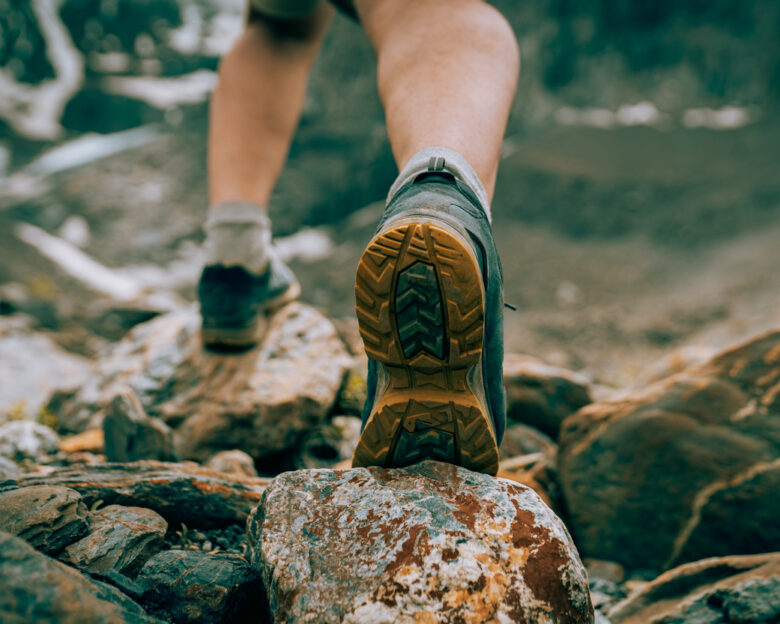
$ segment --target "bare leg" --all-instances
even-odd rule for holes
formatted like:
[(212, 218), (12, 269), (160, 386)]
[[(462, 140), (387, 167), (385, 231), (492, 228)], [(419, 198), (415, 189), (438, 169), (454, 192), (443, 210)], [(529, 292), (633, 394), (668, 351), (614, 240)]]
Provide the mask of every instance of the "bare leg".
[(435, 146), (449, 148), (463, 155), (476, 172), (491, 198), (494, 189), (500, 147), (516, 85), (519, 68), (519, 55), (514, 32), (500, 13), (480, 0), (356, 0), (355, 4), (363, 24), (378, 54), (378, 80), (380, 93), (385, 109), (389, 138), (399, 170), (420, 150)]
[[(504, 18), (493, 8), (479, 0), (356, 0), (357, 10), (378, 55), (378, 84), (385, 110), (389, 137), (401, 173), (392, 190), (386, 219), (359, 261), (355, 289), (357, 318), (369, 360), (368, 391), (373, 400), (365, 402), (363, 428), (353, 459), (353, 466), (402, 467), (428, 458), (452, 463), (496, 475), (499, 459), (498, 449), (506, 422), (502, 369), (503, 359), (501, 273), (491, 228), (455, 180), (467, 184), (489, 218), (489, 198), (494, 187), (500, 147), (516, 83), (520, 60), (514, 34)], [(444, 171), (449, 174), (417, 178), (422, 171)], [(404, 185), (410, 174), (416, 178), (414, 185)]]
[(268, 313), (298, 296), (300, 286), (291, 271), (271, 253), (271, 233), (266, 206), (284, 163), (303, 105), (309, 71), (318, 51), (333, 12), (329, 5), (322, 3), (310, 14), (302, 18), (277, 19), (251, 13), (246, 29), (221, 63), (217, 88), (212, 99), (208, 163), (211, 207), (205, 227), (205, 264), (197, 287), (202, 321), (201, 334), (204, 345), (214, 348), (245, 348), (256, 344), (266, 330)]
[(244, 32), (221, 62), (218, 85), (212, 99), (209, 135), (209, 155), (208, 159), (210, 199), (212, 205), (228, 201), (242, 201), (262, 205), (267, 204), (274, 185), (283, 167), (302, 108), (310, 69), (319, 49), (333, 12), (330, 6), (324, 3), (309, 16), (288, 20), (271, 19), (252, 14)]

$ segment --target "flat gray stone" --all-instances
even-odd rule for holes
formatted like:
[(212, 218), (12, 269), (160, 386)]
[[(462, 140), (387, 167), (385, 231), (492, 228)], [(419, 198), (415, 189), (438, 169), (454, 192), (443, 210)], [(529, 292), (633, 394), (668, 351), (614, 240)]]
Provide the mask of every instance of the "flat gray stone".
[(126, 389), (117, 394), (110, 402), (103, 423), (106, 459), (112, 462), (130, 462), (140, 460), (176, 461), (173, 445), (173, 435), (171, 430), (160, 418), (150, 418), (145, 412), (142, 405), (133, 391)]
[(88, 510), (79, 493), (71, 488), (41, 485), (21, 488), (0, 493), (0, 526), (5, 531), (23, 539), (35, 548), (49, 555), (55, 555), (87, 533), (89, 527), (88, 520)]
[(135, 581), (142, 590), (141, 601), (149, 611), (177, 624), (214, 623), (263, 622), (263, 591), (257, 574), (242, 556), (228, 554), (210, 554), (193, 550), (170, 550), (159, 553), (145, 564)]
[(141, 607), (117, 590), (107, 585), (94, 583), (73, 569), (38, 552), (23, 540), (0, 531), (0, 621), (7, 624), (164, 624), (160, 621), (147, 615)]
[(780, 621), (780, 552), (759, 555), (712, 558), (683, 565), (668, 571), (618, 604), (607, 613), (611, 624), (767, 624)]
[(91, 517), (91, 529), (89, 534), (66, 548), (60, 559), (78, 568), (93, 573), (107, 574), (112, 569), (130, 577), (134, 576), (147, 560), (162, 549), (168, 524), (160, 515), (149, 509), (111, 505), (94, 512)]
[(535, 428), (519, 423), (515, 423), (508, 426), (499, 449), (501, 460), (509, 459), (518, 456), (541, 453), (554, 462), (557, 454), (557, 444), (545, 434)]
[(3, 373), (0, 377), (0, 416), (12, 412), (21, 412), (28, 417), (35, 417), (48, 399), (51, 392), (59, 388), (79, 385), (85, 381), (89, 365), (88, 359), (65, 351), (43, 332), (36, 331), (31, 328), (32, 321), (29, 317), (18, 315), (16, 316), (0, 316), (0, 369)]
[(225, 354), (204, 350), (199, 333), (200, 317), (195, 307), (164, 315), (136, 327), (103, 358), (98, 361), (88, 383), (73, 394), (60, 394), (53, 398), (49, 409), (58, 415), (58, 427), (63, 430), (77, 432), (91, 426), (100, 426), (114, 397), (128, 388), (137, 396), (148, 417), (161, 419), (173, 429), (176, 453), (180, 458), (205, 461), (218, 452), (227, 449), (241, 449), (256, 459), (293, 450), (303, 434), (324, 421), (332, 408), (352, 360), (331, 322), (319, 311), (300, 303), (292, 303), (270, 318), (268, 331), (260, 345), (246, 352)]
[(99, 501), (105, 504), (145, 507), (156, 511), (172, 524), (185, 523), (190, 527), (217, 527), (244, 522), (260, 500), (269, 479), (244, 477), (205, 470), (192, 462), (178, 463), (167, 463), (148, 460), (128, 463), (103, 463), (63, 468), (44, 475), (24, 475), (16, 479), (0, 482), (0, 492), (10, 492), (24, 486), (60, 486), (77, 490), (90, 506)]
[(257, 477), (258, 475), (253, 458), (243, 451), (235, 449), (217, 453), (204, 464), (204, 468), (218, 472), (249, 477)]
[(0, 481), (10, 479), (14, 479), (21, 475), (22, 471), (18, 465), (13, 461), (4, 457), (0, 456)]
[(12, 421), (0, 425), (0, 456), (15, 461), (21, 461), (27, 459), (40, 463), (48, 460), (59, 450), (60, 438), (51, 428), (32, 421)]

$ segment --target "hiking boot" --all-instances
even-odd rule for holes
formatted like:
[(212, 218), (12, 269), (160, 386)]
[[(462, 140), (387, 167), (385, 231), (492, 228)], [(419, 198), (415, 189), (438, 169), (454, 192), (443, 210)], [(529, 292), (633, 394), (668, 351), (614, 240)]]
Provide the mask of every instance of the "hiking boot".
[(503, 276), (490, 225), (483, 205), (470, 187), (444, 170), (423, 172), (406, 183), (392, 196), (376, 234), (360, 258), (355, 287), (357, 317), (369, 362), (367, 401), (363, 413), (363, 428), (353, 459), (353, 466), (403, 467), (429, 458), (496, 475), (498, 467), (498, 449), (505, 427), (505, 397), (502, 374), (503, 348)]
[(211, 348), (241, 349), (251, 347), (258, 343), (264, 334), (271, 313), (299, 296), (300, 286), (292, 271), (279, 259), (271, 248), (270, 220), (258, 207), (247, 204), (233, 203), (217, 207), (205, 226), (207, 259), (198, 284), (198, 295), (202, 320), (201, 333), (203, 344)]

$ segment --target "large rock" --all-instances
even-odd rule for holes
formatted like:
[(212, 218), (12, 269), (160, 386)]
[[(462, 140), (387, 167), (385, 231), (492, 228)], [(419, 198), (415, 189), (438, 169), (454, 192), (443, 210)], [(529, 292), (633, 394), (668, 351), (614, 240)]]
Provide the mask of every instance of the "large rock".
[(4, 457), (0, 456), (0, 481), (18, 478), (22, 473), (20, 467), (14, 462)]
[(504, 360), (504, 378), (507, 394), (507, 417), (509, 422), (524, 423), (539, 430), (553, 438), (557, 438), (563, 420), (591, 401), (589, 386), (587, 380), (580, 375), (564, 369), (547, 365), (533, 357), (514, 354), (507, 354)]
[(780, 553), (767, 554), (713, 558), (683, 565), (667, 572), (611, 609), (608, 614), (611, 624), (766, 624), (780, 622)]
[(508, 425), (499, 449), (501, 461), (519, 456), (540, 453), (554, 462), (557, 455), (557, 445), (550, 437), (534, 428), (520, 423)]
[(0, 377), (0, 422), (6, 414), (22, 412), (25, 416), (35, 416), (46, 401), (50, 393), (57, 388), (82, 383), (86, 378), (89, 363), (85, 358), (66, 352), (44, 333), (35, 331), (31, 328), (31, 320), (23, 316), (0, 316), (0, 369), (3, 373)]
[(259, 502), (269, 479), (245, 478), (205, 470), (191, 462), (178, 464), (150, 461), (140, 461), (131, 463), (110, 463), (64, 468), (45, 475), (28, 475), (0, 483), (0, 493), (26, 486), (52, 485), (68, 487), (78, 491), (89, 505), (97, 503), (144, 507), (155, 510), (172, 524), (185, 523), (191, 527), (216, 527), (245, 522), (251, 511)]
[(518, 456), (501, 462), (497, 475), (499, 477), (511, 480), (533, 489), (555, 513), (559, 514), (565, 509), (557, 477), (557, 471), (553, 462), (546, 456), (540, 453)]
[(534, 489), (555, 512), (559, 513), (564, 507), (557, 477), (556, 459), (557, 455), (557, 444), (546, 435), (535, 429), (526, 425), (517, 423), (509, 426), (506, 431), (499, 450), (501, 459), (498, 476), (512, 480)]
[(109, 462), (129, 462), (148, 459), (163, 461), (175, 460), (172, 430), (161, 420), (148, 417), (134, 392), (126, 390), (116, 395), (111, 401), (103, 422), (105, 456)]
[(773, 331), (721, 353), (708, 362), (638, 392), (584, 408), (564, 423), (559, 452), (559, 473), (576, 541), (586, 557), (617, 561), (630, 568), (667, 569), (679, 563), (709, 557), (780, 550), (780, 498), (776, 495), (780, 488), (780, 331)]
[(38, 552), (23, 540), (0, 531), (0, 621), (9, 624), (161, 624), (160, 620), (148, 616), (142, 608), (116, 590), (103, 584), (93, 583), (73, 569)]
[(162, 419), (174, 429), (179, 457), (204, 461), (220, 450), (241, 449), (256, 458), (289, 450), (296, 445), (301, 435), (324, 420), (334, 402), (351, 359), (330, 321), (312, 307), (294, 303), (279, 311), (270, 321), (268, 332), (260, 345), (244, 353), (214, 353), (204, 349), (199, 336), (199, 316), (195, 307), (169, 314), (138, 326), (104, 358), (98, 362), (89, 383), (71, 396), (54, 396), (50, 409), (58, 415), (60, 428), (69, 431), (77, 431), (98, 423), (113, 398), (130, 388), (140, 400), (148, 416)]
[(127, 576), (133, 577), (145, 562), (162, 548), (168, 524), (160, 515), (149, 509), (111, 505), (95, 512), (91, 517), (91, 530), (87, 536), (67, 547), (60, 559), (76, 567), (90, 572), (104, 574), (113, 569)]
[(690, 345), (673, 351), (654, 363), (641, 373), (639, 379), (644, 385), (658, 381), (682, 372), (687, 369), (705, 362), (716, 354), (716, 350), (711, 347), (700, 345)]
[(50, 555), (56, 555), (68, 545), (81, 538), (88, 530), (88, 511), (79, 493), (66, 487), (32, 486), (0, 493), (0, 528), (25, 540), (34, 547)]
[(217, 472), (236, 475), (242, 477), (257, 477), (258, 475), (253, 459), (246, 453), (237, 449), (217, 453), (204, 464), (204, 468)]
[(335, 416), (330, 423), (310, 430), (303, 438), (294, 462), (296, 469), (313, 468), (333, 468), (342, 462), (347, 461), (350, 465), (360, 434), (362, 423), (360, 418), (349, 416)]
[(141, 570), (136, 581), (142, 592), (141, 601), (148, 610), (176, 624), (185, 624), (207, 622), (211, 624), (227, 623), (236, 624), (263, 622), (264, 596), (257, 574), (245, 559), (237, 555), (227, 554), (213, 555), (191, 550), (168, 550), (160, 553), (148, 561)]
[(67, 454), (87, 453), (98, 454), (103, 454), (105, 450), (105, 437), (102, 429), (90, 429), (78, 434), (72, 434), (60, 440), (60, 452)]
[(0, 426), (0, 456), (11, 460), (20, 461), (27, 459), (37, 462), (47, 461), (58, 451), (60, 442), (59, 436), (47, 426), (31, 421), (22, 420), (8, 422)]
[(405, 469), (304, 470), (280, 475), (269, 485), (262, 503), (248, 521), (248, 536), (252, 563), (261, 571), (275, 622), (315, 621), (320, 622), (530, 622), (581, 623), (594, 621), (584, 570), (564, 525), (529, 488), (445, 464), (428, 461)]

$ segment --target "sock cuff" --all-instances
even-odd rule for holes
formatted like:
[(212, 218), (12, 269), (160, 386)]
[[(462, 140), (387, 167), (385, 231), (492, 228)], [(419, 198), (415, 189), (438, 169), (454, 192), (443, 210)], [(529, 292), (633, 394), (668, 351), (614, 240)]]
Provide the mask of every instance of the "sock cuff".
[(438, 171), (446, 171), (470, 187), (476, 196), (489, 221), (492, 219), (491, 211), (486, 190), (473, 169), (466, 159), (456, 151), (442, 147), (429, 147), (415, 154), (404, 167), (391, 187), (387, 199), (388, 204), (402, 186), (422, 173)]
[(267, 208), (261, 205), (240, 201), (228, 201), (215, 204), (209, 207), (208, 214), (205, 224), (205, 229), (208, 230), (212, 227), (224, 224), (254, 224), (270, 228), (270, 220), (267, 213)]
[(257, 275), (263, 274), (267, 269), (271, 247), (271, 224), (265, 207), (248, 202), (236, 201), (229, 201), (212, 205), (209, 209), (204, 229), (206, 235), (204, 243), (206, 265), (240, 266)]

